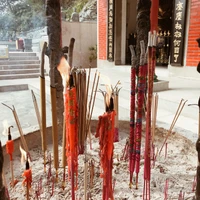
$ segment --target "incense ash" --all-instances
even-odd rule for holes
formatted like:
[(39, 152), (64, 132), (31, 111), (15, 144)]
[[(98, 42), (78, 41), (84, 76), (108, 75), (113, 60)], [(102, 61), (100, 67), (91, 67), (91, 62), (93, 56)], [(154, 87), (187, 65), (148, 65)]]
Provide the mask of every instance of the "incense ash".
[[(151, 199), (155, 200), (164, 199), (167, 195), (167, 199), (193, 199), (194, 194), (196, 169), (197, 163), (197, 157), (194, 143), (177, 133), (174, 133), (168, 137), (167, 145), (163, 149), (160, 155), (157, 154), (154, 166), (151, 165), (151, 176), (150, 189)], [(53, 165), (53, 154), (52, 150), (53, 146), (48, 145), (46, 169), (46, 173), (44, 173), (43, 154), (41, 147), (35, 148), (30, 150), (32, 162), (30, 162), (30, 167), (32, 171), (32, 185), (29, 193), (29, 199), (38, 199), (45, 200), (50, 199), (54, 200), (67, 199), (71, 199), (71, 184), (68, 175), (65, 176), (66, 183), (63, 189), (63, 168), (59, 166), (58, 171), (58, 180), (56, 180), (56, 174)], [(119, 200), (141, 200), (143, 193), (143, 186), (144, 182), (143, 178), (144, 164), (144, 146), (142, 146), (141, 151), (140, 173), (138, 179), (138, 188), (136, 191), (135, 178), (135, 173), (133, 176), (133, 184), (130, 189), (129, 180), (130, 173), (128, 168), (129, 164), (128, 157), (126, 157), (127, 152), (126, 146), (126, 142), (129, 136), (129, 122), (124, 122), (119, 124), (119, 142), (114, 143), (112, 178), (114, 199)], [(95, 130), (92, 130), (91, 138), (92, 144), (92, 150), (90, 147), (89, 142), (87, 147), (88, 165), (88, 170), (87, 177), (88, 181), (87, 198), (89, 200), (97, 200), (102, 199), (102, 183), (103, 179), (100, 176), (101, 172), (99, 157), (99, 139), (95, 137)], [(9, 166), (9, 162), (4, 163), (4, 169), (9, 195), (11, 200), (20, 200), (26, 198), (26, 187), (22, 186), (24, 167), (25, 164), (21, 164), (20, 159), (20, 155), (13, 157), (14, 173), (15, 179), (18, 181), (14, 188), (9, 184), (11, 181)], [(84, 155), (78, 155), (78, 185), (75, 194), (76, 200), (80, 200), (84, 199)], [(168, 131), (162, 128), (155, 128), (155, 152), (162, 146), (164, 139), (167, 135)], [(59, 155), (62, 155), (62, 141), (59, 141)], [(144, 141), (144, 130), (142, 136), (142, 141)], [(68, 168), (66, 165), (66, 173)]]

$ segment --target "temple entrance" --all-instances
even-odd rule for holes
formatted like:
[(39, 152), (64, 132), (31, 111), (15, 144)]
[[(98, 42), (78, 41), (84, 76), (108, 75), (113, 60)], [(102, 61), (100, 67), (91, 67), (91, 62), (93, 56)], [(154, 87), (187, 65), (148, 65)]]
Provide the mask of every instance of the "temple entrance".
[(160, 66), (167, 66), (169, 63), (169, 61), (171, 42), (172, 22), (173, 24), (172, 20), (173, 2), (165, 0), (160, 0), (159, 3), (158, 22), (158, 36), (157, 40), (156, 64)]
[(132, 46), (136, 47), (136, 25), (137, 9), (136, 11), (137, 5), (137, 1), (127, 0), (127, 17), (126, 36), (126, 64), (131, 64), (131, 55), (129, 47), (129, 45), (134, 45)]
[[(131, 54), (129, 49), (129, 45), (136, 46), (136, 24), (137, 12), (136, 8), (137, 8), (137, 0), (115, 0), (114, 34), (114, 59), (115, 65), (131, 65)], [(167, 66), (169, 62), (171, 37), (172, 27), (172, 19), (173, 3), (166, 0), (160, 0), (158, 15), (158, 37), (156, 57), (157, 65), (162, 66)]]
[(115, 0), (115, 16), (114, 21), (115, 19), (114, 27), (115, 25), (114, 32), (114, 59), (115, 65), (123, 65), (130, 64), (131, 62), (131, 57), (129, 48), (130, 42), (128, 38), (131, 37), (131, 42), (133, 42), (134, 32), (135, 34), (136, 18), (136, 9), (137, 1), (135, 0)]

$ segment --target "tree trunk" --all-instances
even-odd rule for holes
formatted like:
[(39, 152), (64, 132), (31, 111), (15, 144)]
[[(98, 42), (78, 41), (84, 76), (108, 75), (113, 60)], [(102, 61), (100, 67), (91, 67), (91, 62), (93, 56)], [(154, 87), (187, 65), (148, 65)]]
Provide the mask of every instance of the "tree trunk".
[(138, 0), (137, 3), (137, 14), (136, 27), (137, 33), (136, 52), (137, 59), (136, 64), (136, 70), (138, 75), (138, 69), (140, 61), (140, 41), (143, 40), (144, 40), (145, 46), (145, 48), (147, 48), (148, 38), (148, 33), (150, 30), (150, 14), (151, 0)]
[(5, 186), (3, 184), (2, 174), (3, 170), (3, 164), (4, 160), (2, 147), (1, 144), (1, 140), (0, 142), (0, 200), (7, 200), (6, 194), (5, 191)]
[(60, 61), (61, 56), (63, 56), (62, 47), (61, 48), (62, 43), (61, 38), (61, 27), (60, 6), (60, 0), (47, 0), (46, 7), (47, 24), (48, 44), (48, 54), (49, 58), (51, 57), (52, 51), (54, 55), (52, 60), (51, 58), (49, 62), (52, 62), (50, 66), (51, 66), (49, 74), (50, 76), (51, 83), (53, 82), (56, 89), (56, 104), (58, 128), (58, 133), (60, 137), (62, 135), (63, 119), (64, 104), (63, 103), (63, 91), (62, 78), (58, 70), (57, 71), (57, 67)]

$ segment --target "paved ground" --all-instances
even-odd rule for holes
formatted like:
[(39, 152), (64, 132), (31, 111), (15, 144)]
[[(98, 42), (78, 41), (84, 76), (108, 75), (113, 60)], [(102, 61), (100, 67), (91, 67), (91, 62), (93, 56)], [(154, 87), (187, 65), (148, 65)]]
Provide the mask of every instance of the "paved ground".
[[(179, 77), (169, 77), (166, 67), (156, 67), (156, 72), (159, 80), (169, 81), (169, 90), (157, 92), (159, 98), (157, 120), (157, 125), (169, 129), (181, 99), (188, 100), (174, 128), (176, 130), (193, 141), (196, 141), (198, 130), (198, 116), (199, 110), (197, 106), (188, 106), (188, 104), (197, 104), (200, 94), (200, 80), (186, 79)], [(37, 98), (38, 106), (40, 106), (39, 93), (39, 87), (40, 81), (38, 77), (34, 79), (6, 80), (0, 81), (0, 102), (12, 107), (14, 105), (18, 115), (24, 134), (27, 134), (39, 128), (36, 117), (31, 94), (31, 90), (32, 88)], [(120, 107), (119, 112), (119, 118), (123, 120), (129, 120), (130, 96), (130, 66), (117, 66), (112, 68), (102, 68), (97, 70), (102, 74), (108, 76), (111, 80), (111, 84), (115, 85), (120, 79), (122, 88), (119, 95), (119, 103)], [(2, 144), (3, 143), (4, 145), (8, 137), (1, 134), (3, 131), (3, 121), (7, 120), (9, 125), (13, 125), (13, 138), (19, 137), (12, 111), (6, 107), (0, 104), (0, 109), (1, 113), (0, 118), (0, 131)], [(104, 104), (102, 94), (98, 93), (95, 105), (93, 117), (95, 119), (104, 112)], [(46, 79), (47, 105), (47, 125), (51, 126), (51, 110), (49, 98), (49, 80), (47, 76)], [(101, 79), (99, 87), (104, 88), (104, 86), (102, 86), (103, 80)], [(96, 70), (92, 69), (92, 78)], [(4, 92), (6, 90), (10, 92)]]

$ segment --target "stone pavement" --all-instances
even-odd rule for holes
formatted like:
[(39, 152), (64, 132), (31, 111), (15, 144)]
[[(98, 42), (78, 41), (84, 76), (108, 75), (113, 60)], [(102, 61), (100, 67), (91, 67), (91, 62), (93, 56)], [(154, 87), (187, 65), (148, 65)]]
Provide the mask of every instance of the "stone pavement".
[[(174, 127), (173, 131), (177, 131), (188, 138), (195, 142), (197, 137), (198, 129), (198, 122), (199, 110), (198, 106), (188, 106), (188, 104), (197, 104), (200, 94), (200, 80), (188, 79), (181, 77), (170, 77), (166, 67), (156, 67), (156, 73), (159, 80), (167, 81), (169, 82), (169, 86), (168, 90), (160, 91), (157, 92), (159, 98), (157, 118), (157, 126), (169, 129), (181, 99), (188, 100), (183, 110)], [(40, 83), (39, 76), (38, 78), (26, 79), (4, 80), (0, 80), (0, 109), (1, 113), (0, 118), (0, 137), (3, 144), (7, 141), (7, 136), (3, 135), (3, 121), (7, 120), (9, 125), (15, 126), (12, 130), (14, 139), (20, 136), (16, 126), (12, 111), (1, 104), (4, 103), (11, 107), (14, 105), (20, 121), (24, 135), (39, 129), (32, 99), (31, 90), (33, 90), (36, 96), (38, 105), (40, 109), (40, 105), (39, 91)], [(119, 94), (119, 120), (129, 120), (130, 110), (130, 66), (114, 66), (116, 67), (102, 68), (98, 69), (102, 76), (104, 77), (108, 76), (113, 87), (119, 79), (122, 84), (118, 87), (122, 87)], [(93, 113), (93, 119), (98, 119), (99, 115), (103, 114), (104, 110), (104, 106), (102, 94), (98, 92)], [(49, 78), (46, 77), (47, 120), (47, 126), (51, 126), (51, 112), (50, 97)], [(99, 88), (105, 90), (105, 86), (103, 86), (105, 78), (100, 80)], [(96, 69), (92, 69), (91, 80), (95, 73)]]

